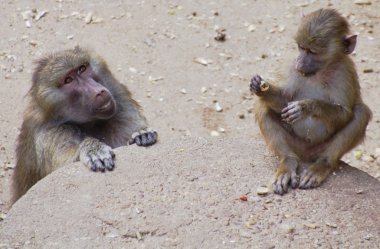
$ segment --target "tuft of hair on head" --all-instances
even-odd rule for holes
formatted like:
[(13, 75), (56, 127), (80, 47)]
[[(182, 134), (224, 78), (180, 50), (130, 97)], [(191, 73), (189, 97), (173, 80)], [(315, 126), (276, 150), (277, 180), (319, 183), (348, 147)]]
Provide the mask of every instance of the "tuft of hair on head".
[(325, 48), (327, 49), (330, 44), (334, 44), (337, 46), (343, 47), (344, 46), (343, 42), (346, 35), (350, 33), (350, 28), (349, 24), (345, 18), (334, 9), (320, 9), (306, 15), (299, 26), (295, 39), (298, 44), (306, 44), (316, 46), (323, 49)]

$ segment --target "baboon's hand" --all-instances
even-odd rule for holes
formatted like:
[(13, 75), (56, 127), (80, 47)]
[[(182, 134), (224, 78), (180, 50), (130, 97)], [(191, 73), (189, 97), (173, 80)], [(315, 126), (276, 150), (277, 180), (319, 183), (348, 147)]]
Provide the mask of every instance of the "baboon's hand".
[(259, 96), (262, 96), (263, 93), (269, 89), (269, 87), (268, 83), (263, 80), (260, 75), (255, 75), (251, 80), (250, 86), (250, 90), (253, 94), (254, 93)]
[(146, 129), (133, 133), (132, 136), (131, 141), (130, 139), (129, 144), (133, 144), (136, 143), (136, 145), (141, 146), (148, 146), (152, 145), (157, 142), (157, 137), (158, 135), (156, 131), (150, 128)]
[(106, 169), (111, 171), (114, 167), (114, 160), (115, 155), (111, 147), (103, 143), (96, 139), (92, 138), (87, 138), (80, 144), (80, 159), (87, 167), (93, 171), (98, 171), (104, 172)]
[(310, 101), (306, 100), (301, 100), (299, 101), (289, 102), (287, 106), (281, 112), (281, 116), (282, 120), (290, 124), (294, 123), (309, 113)]

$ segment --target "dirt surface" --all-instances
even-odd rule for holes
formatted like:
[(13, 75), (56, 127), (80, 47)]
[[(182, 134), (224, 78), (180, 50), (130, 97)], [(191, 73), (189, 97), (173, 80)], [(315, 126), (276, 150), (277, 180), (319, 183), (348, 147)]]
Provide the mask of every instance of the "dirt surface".
[[(238, 138), (191, 138), (170, 139), (148, 149), (132, 146), (119, 148), (116, 155), (118, 167), (114, 171), (103, 174), (93, 174), (79, 163), (67, 166), (51, 174), (37, 184), (13, 206), (5, 220), (0, 224), (2, 243), (11, 247), (42, 248), (314, 248), (376, 248), (380, 243), (380, 218), (379, 214), (380, 198), (380, 182), (360, 170), (347, 166), (333, 174), (323, 186), (314, 190), (294, 190), (283, 196), (274, 195), (260, 196), (256, 193), (258, 187), (267, 185), (268, 173), (274, 169), (277, 163), (265, 148), (264, 143)], [(242, 195), (246, 195), (247, 201), (240, 200)], [(239, 152), (235, 147), (243, 147)], [(262, 152), (253, 154), (252, 150)]]
[[(14, 150), (25, 104), (24, 96), (29, 89), (34, 60), (47, 53), (80, 45), (92, 48), (104, 57), (117, 78), (128, 86), (140, 102), (151, 125), (159, 130), (161, 147), (167, 142), (188, 137), (211, 139), (211, 134), (224, 137), (222, 149), (229, 140), (240, 137), (242, 145), (236, 144), (225, 154), (233, 156), (240, 153), (244, 143), (251, 142), (254, 146), (249, 155), (255, 158), (255, 164), (264, 166), (267, 162), (255, 157), (265, 149), (255, 147), (254, 143), (262, 140), (251, 111), (257, 99), (248, 92), (249, 79), (256, 72), (267, 78), (275, 78), (278, 72), (286, 71), (287, 66), (297, 53), (293, 38), (301, 15), (323, 7), (334, 7), (347, 17), (352, 26), (352, 30), (359, 33), (357, 49), (353, 56), (361, 81), (363, 99), (372, 109), (374, 116), (368, 128), (366, 141), (344, 157), (345, 161), (379, 179), (380, 175), (380, 134), (379, 130), (380, 114), (377, 108), (380, 104), (380, 71), (378, 66), (380, 61), (380, 0), (363, 1), (371, 4), (356, 4), (352, 1), (242, 1), (234, 2), (226, 0), (216, 1), (18, 1), (8, 0), (1, 3), (0, 10), (2, 18), (0, 48), (0, 76), (2, 83), (0, 98), (0, 220), (8, 215), (10, 177), (15, 163)], [(247, 184), (252, 184), (253, 171), (237, 172), (249, 178), (240, 180)], [(219, 30), (223, 30), (226, 35), (224, 42), (215, 40)], [(286, 207), (292, 207), (292, 195), (288, 195), (282, 204)], [(263, 179), (269, 179), (274, 169), (262, 173)], [(328, 211), (323, 208), (315, 211), (322, 216)], [(216, 102), (223, 108), (221, 112), (216, 111)], [(226, 177), (225, 187), (234, 181)], [(204, 153), (199, 160), (206, 160), (209, 155)], [(224, 170), (228, 170), (229, 164), (219, 166)], [(157, 154), (159, 162), (166, 156)], [(301, 193), (318, 193), (318, 189)], [(354, 188), (349, 183), (341, 187)], [(315, 194), (316, 201), (323, 201)], [(210, 194), (205, 189), (205, 197)], [(165, 218), (158, 216), (157, 221)], [(47, 192), (45, 198), (50, 198)]]

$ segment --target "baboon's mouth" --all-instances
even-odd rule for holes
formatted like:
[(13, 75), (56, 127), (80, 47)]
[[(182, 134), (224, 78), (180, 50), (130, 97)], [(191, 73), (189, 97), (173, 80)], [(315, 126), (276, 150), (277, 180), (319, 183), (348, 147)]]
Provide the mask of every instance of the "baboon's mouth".
[(113, 102), (114, 101), (110, 100), (103, 105), (97, 109), (97, 110), (101, 112), (106, 111), (113, 107)]
[(113, 116), (116, 112), (116, 104), (114, 100), (112, 99), (111, 99), (104, 104), (98, 108), (96, 110), (96, 114), (99, 119), (107, 119)]

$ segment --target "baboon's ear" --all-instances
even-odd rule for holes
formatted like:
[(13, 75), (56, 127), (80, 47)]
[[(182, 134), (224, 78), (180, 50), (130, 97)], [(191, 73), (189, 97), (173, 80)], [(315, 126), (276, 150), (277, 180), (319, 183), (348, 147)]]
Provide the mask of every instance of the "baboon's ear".
[(344, 38), (344, 47), (345, 45), (344, 52), (346, 54), (351, 54), (354, 50), (356, 46), (357, 39), (357, 35), (355, 34), (353, 35), (349, 35)]

